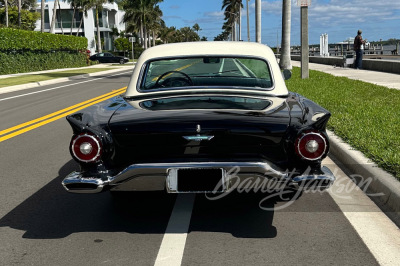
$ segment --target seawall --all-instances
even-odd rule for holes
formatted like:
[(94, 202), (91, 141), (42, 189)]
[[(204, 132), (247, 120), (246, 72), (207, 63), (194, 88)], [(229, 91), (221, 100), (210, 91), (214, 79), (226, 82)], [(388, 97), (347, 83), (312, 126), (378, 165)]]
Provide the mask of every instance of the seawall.
[[(390, 73), (400, 74), (400, 60), (392, 60), (372, 59), (363, 59), (362, 63), (363, 69), (383, 72)], [(312, 63), (323, 64), (330, 65), (343, 66), (345, 61), (342, 57), (329, 57), (309, 56), (309, 62)], [(301, 61), (301, 55), (291, 55), (291, 59), (297, 61)], [(277, 57), (279, 58), (279, 54)]]

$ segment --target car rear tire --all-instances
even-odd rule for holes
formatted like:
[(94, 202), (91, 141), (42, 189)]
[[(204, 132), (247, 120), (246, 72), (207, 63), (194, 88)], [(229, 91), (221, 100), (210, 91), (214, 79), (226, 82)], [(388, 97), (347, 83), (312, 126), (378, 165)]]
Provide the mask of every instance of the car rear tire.
[(124, 59), (120, 59), (119, 63), (122, 64), (126, 63), (125, 62)]

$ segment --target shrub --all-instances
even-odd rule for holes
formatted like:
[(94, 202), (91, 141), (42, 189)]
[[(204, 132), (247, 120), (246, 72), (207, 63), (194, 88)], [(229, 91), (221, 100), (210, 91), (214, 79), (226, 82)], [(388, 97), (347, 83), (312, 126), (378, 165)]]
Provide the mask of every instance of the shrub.
[(27, 31), (8, 28), (0, 28), (0, 51), (13, 51), (17, 50), (28, 51), (55, 51), (59, 50), (64, 51), (71, 51), (86, 50), (87, 46), (87, 39), (84, 37), (80, 37), (65, 35), (61, 35), (31, 31)]
[(30, 31), (7, 28), (0, 28), (0, 74), (7, 74), (45, 70), (52, 69), (74, 67), (81, 67), (90, 64), (86, 53), (87, 43), (87, 39), (83, 37), (78, 37), (66, 35), (60, 35)]
[(55, 51), (50, 53), (36, 52), (28, 51), (24, 53), (9, 52), (9, 53), (0, 52), (0, 74), (8, 74), (28, 72), (45, 70), (61, 68), (78, 67), (88, 66), (87, 65), (86, 55), (84, 53), (80, 53), (64, 51)]

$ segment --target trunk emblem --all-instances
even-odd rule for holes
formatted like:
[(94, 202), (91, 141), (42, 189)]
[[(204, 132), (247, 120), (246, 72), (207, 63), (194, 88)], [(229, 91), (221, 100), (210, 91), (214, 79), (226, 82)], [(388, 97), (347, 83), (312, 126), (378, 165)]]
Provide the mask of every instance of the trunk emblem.
[[(191, 141), (195, 141), (199, 142), (205, 140), (210, 140), (215, 136), (205, 135), (195, 134), (197, 135), (187, 136), (183, 136), (184, 139)], [(196, 128), (196, 132), (199, 133), (201, 132), (201, 128), (200, 124), (197, 124)]]
[(205, 140), (210, 140), (215, 136), (208, 136), (202, 135), (196, 134), (198, 135), (188, 136), (183, 136), (183, 138), (185, 138), (187, 140), (191, 141), (195, 141), (199, 142)]

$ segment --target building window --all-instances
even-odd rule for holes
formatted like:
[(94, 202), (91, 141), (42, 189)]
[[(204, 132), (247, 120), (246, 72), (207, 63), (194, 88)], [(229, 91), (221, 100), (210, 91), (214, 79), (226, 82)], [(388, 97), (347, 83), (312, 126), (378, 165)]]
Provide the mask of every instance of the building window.
[(71, 27), (74, 28), (78, 28), (79, 26), (82, 15), (82, 12), (76, 11), (75, 12), (75, 16), (73, 21), (72, 22), (73, 11), (72, 9), (66, 10), (61, 10), (57, 9), (56, 14), (56, 28), (61, 28), (61, 25), (63, 29), (67, 28), (70, 29)]

